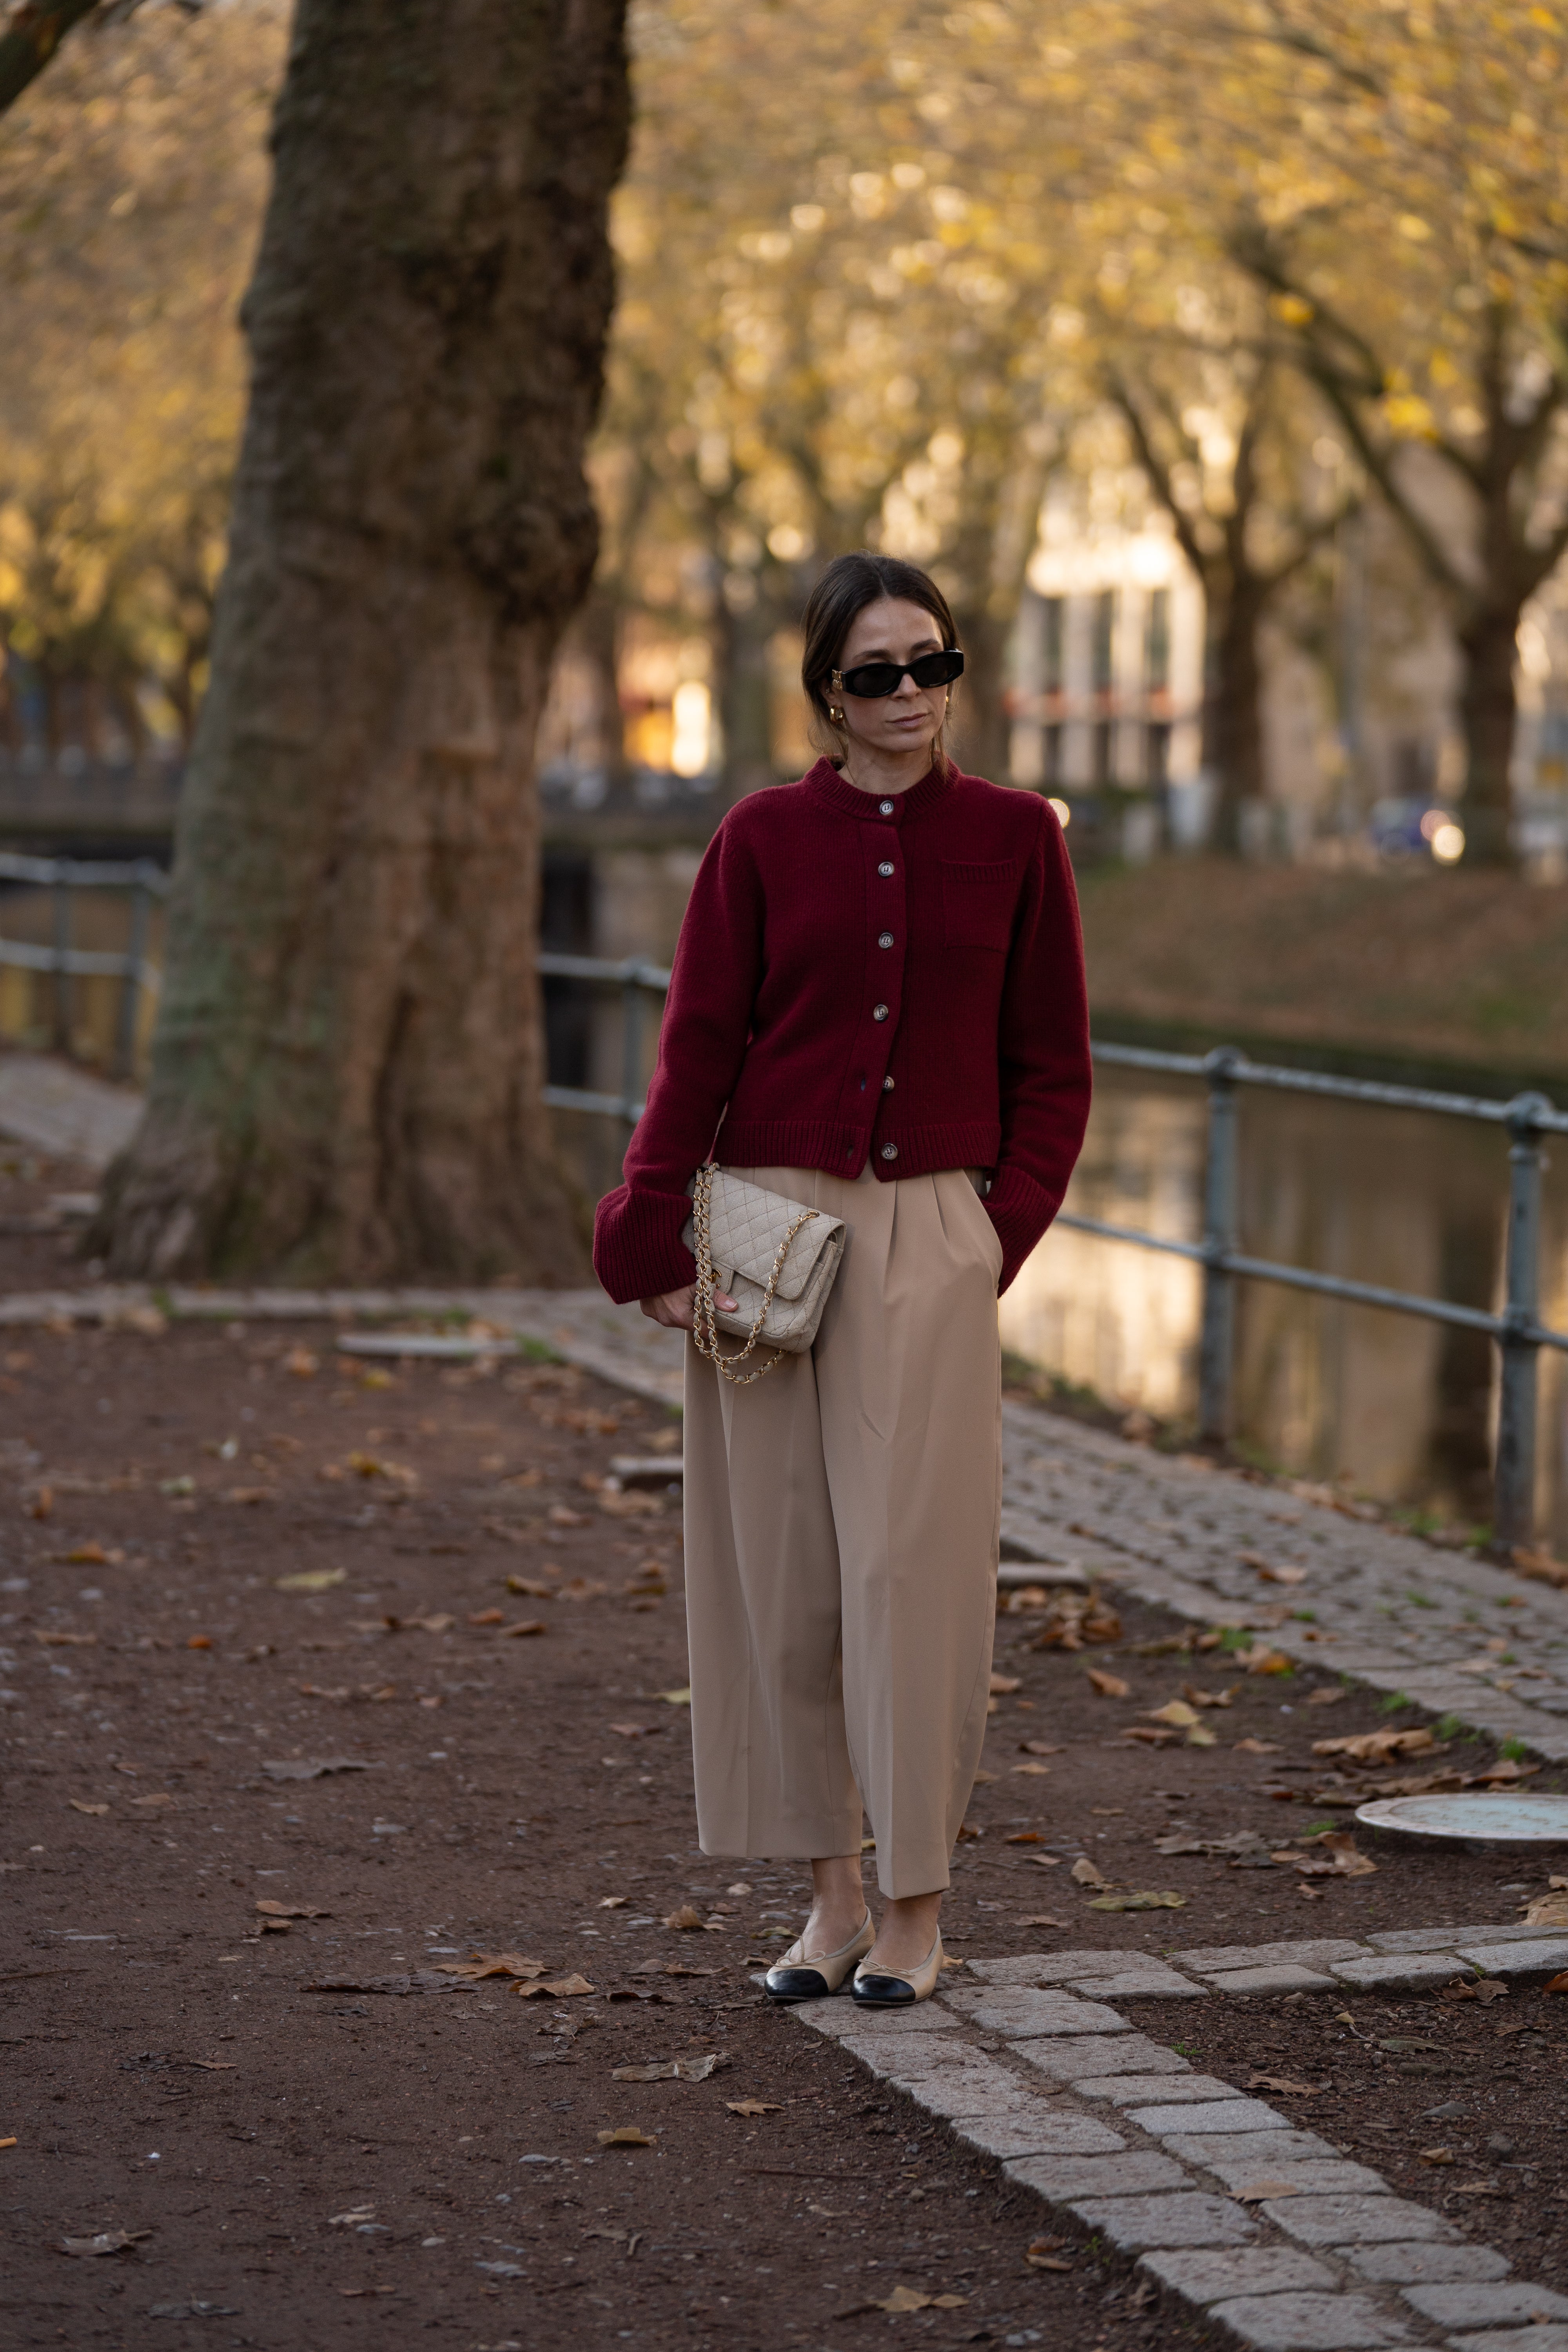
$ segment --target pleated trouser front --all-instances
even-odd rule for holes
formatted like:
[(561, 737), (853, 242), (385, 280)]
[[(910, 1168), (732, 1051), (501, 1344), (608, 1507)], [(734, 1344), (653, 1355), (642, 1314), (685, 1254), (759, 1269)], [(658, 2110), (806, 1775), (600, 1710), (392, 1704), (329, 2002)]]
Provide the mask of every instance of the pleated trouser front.
[(1000, 1499), (1000, 1372), (995, 1291), (1002, 1246), (967, 1175), (960, 1170), (889, 1182), (773, 1167), (734, 1171), (770, 1190), (845, 1219), (848, 1243), (813, 1348), (743, 1390), (724, 1381), (688, 1342), (685, 1387), (685, 1526), (692, 1729), (700, 1842), (705, 1853), (739, 1857), (822, 1857), (858, 1852), (863, 1804), (875, 1838), (879, 1886), (892, 1898), (942, 1889), (977, 1768), (986, 1721), (994, 1612)]

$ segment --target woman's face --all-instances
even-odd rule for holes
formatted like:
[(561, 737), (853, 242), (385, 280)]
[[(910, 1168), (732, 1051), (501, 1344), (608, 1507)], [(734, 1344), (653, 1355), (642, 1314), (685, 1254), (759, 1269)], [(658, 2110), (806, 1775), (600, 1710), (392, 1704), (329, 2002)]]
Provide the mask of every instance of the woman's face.
[[(944, 685), (922, 689), (905, 675), (892, 697), (866, 698), (829, 687), (828, 699), (843, 708), (845, 727), (852, 741), (885, 756), (928, 749), (942, 724), (949, 690)], [(921, 655), (942, 649), (943, 641), (934, 617), (915, 603), (885, 597), (862, 608), (852, 624), (836, 665), (840, 675), (871, 660), (908, 664)]]

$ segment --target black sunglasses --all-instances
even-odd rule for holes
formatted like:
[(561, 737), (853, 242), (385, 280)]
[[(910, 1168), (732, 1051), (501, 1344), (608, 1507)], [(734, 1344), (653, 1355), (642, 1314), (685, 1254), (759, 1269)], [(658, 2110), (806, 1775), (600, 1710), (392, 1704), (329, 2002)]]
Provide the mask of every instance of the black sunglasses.
[(920, 688), (929, 688), (955, 682), (964, 669), (963, 652), (954, 648), (930, 653), (906, 665), (873, 661), (841, 673), (836, 669), (831, 676), (834, 688), (861, 698), (882, 698), (893, 696), (907, 674)]

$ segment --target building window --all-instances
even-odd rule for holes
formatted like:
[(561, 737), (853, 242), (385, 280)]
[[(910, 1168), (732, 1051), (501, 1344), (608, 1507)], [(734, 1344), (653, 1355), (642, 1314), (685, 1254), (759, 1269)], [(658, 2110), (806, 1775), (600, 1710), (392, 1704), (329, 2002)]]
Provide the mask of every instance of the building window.
[(1151, 593), (1147, 605), (1144, 656), (1145, 686), (1149, 692), (1156, 693), (1167, 690), (1170, 681), (1170, 591), (1162, 587)]
[(1065, 601), (1060, 595), (1043, 599), (1043, 690), (1047, 694), (1061, 693), (1064, 682), (1064, 617)]
[(1094, 722), (1091, 731), (1092, 780), (1095, 786), (1106, 786), (1112, 781), (1112, 725), (1108, 719)]
[(1060, 723), (1049, 723), (1043, 729), (1044, 754), (1044, 780), (1050, 786), (1059, 785), (1062, 780), (1063, 745), (1064, 729)]
[(1091, 670), (1093, 690), (1099, 694), (1109, 694), (1115, 681), (1113, 666), (1116, 591), (1110, 590), (1100, 593), (1094, 599), (1093, 614)]
[(1146, 730), (1145, 754), (1146, 782), (1151, 788), (1160, 788), (1168, 783), (1171, 728), (1168, 724), (1156, 722), (1149, 724)]

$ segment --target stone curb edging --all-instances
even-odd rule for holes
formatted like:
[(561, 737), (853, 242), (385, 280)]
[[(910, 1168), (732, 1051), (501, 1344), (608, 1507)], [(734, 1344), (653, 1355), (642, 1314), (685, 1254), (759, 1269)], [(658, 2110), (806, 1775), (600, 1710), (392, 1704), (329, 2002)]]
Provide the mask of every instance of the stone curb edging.
[[(1343, 1938), (1170, 1954), (1061, 1952), (969, 1964), (974, 1979), (909, 2011), (867, 2012), (844, 1998), (797, 2005), (795, 2021), (830, 2039), (1038, 2196), (1058, 2219), (1102, 2237), (1172, 2295), (1251, 2352), (1383, 2352), (1383, 2347), (1442, 2344), (1450, 2352), (1568, 2352), (1568, 2295), (1515, 2280), (1501, 2252), (1467, 2241), (1441, 2213), (1395, 2195), (1380, 2175), (1259, 2100), (1194, 2070), (1184, 2057), (1139, 2033), (1102, 1996), (1298, 1989), (1303, 1974), (1325, 1990), (1344, 1986), (1342, 1952), (1398, 1967), (1454, 1954), (1522, 1955), (1541, 1931), (1508, 1929), (1404, 1931), (1354, 1945)], [(1312, 1968), (1278, 1957), (1292, 1951), (1311, 1955)]]

